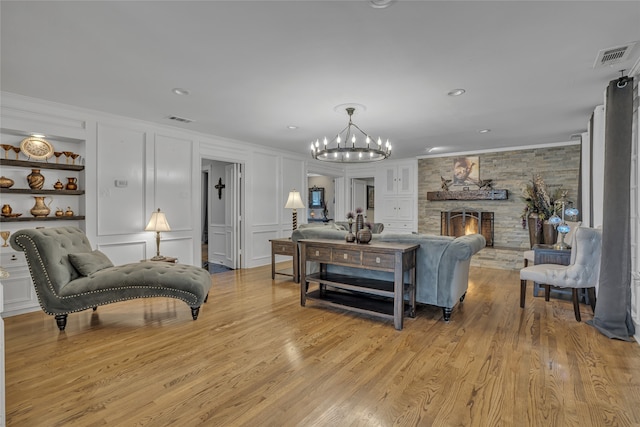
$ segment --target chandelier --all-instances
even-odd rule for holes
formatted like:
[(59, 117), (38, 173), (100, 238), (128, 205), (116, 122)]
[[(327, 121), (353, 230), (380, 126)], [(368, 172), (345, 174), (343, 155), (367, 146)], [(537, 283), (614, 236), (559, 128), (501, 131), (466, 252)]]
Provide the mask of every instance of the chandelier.
[[(343, 129), (330, 141), (325, 137), (322, 143), (318, 140), (311, 143), (311, 154), (314, 159), (332, 162), (370, 162), (383, 160), (387, 158), (391, 155), (391, 146), (388, 139), (383, 147), (382, 141), (379, 137), (376, 142), (365, 132), (352, 121), (352, 116), (355, 110), (353, 107), (349, 107), (345, 109), (349, 117), (349, 124)], [(361, 133), (360, 142), (356, 136), (355, 129)]]

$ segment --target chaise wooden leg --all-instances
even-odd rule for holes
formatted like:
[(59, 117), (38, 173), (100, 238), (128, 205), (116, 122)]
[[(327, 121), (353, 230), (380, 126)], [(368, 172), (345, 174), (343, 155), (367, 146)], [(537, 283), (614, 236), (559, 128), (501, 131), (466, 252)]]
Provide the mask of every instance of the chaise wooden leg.
[(209, 293), (207, 293), (205, 297), (204, 302), (206, 303), (208, 300)]
[(56, 314), (55, 317), (57, 325), (60, 331), (64, 331), (65, 327), (66, 327), (67, 319), (68, 314)]
[(591, 308), (593, 309), (591, 310), (595, 313), (596, 300), (595, 289), (594, 287), (590, 287), (592, 288), (587, 288), (587, 291)]
[(549, 285), (543, 285), (545, 290), (545, 300), (547, 303), (550, 299), (550, 291), (551, 286)]
[(445, 322), (449, 322), (450, 320), (453, 308), (451, 307), (443, 307), (443, 314), (444, 320)]
[(575, 316), (575, 317), (578, 322), (581, 322), (581, 318), (579, 306), (578, 293), (578, 289), (576, 288), (572, 288), (572, 297)]
[(462, 302), (463, 302), (466, 296), (466, 292), (460, 297), (459, 301)]
[(527, 281), (521, 279), (520, 301), (520, 307), (523, 308), (524, 308), (525, 304), (526, 288)]
[(200, 307), (191, 307), (191, 311), (193, 320), (197, 320), (199, 313), (199, 311)]

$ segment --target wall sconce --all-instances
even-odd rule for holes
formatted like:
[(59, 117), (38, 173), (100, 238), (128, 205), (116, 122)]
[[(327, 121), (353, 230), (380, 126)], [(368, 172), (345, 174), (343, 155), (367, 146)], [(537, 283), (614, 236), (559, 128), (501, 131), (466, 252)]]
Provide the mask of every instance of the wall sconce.
[(160, 255), (160, 231), (169, 231), (171, 230), (165, 215), (158, 207), (157, 211), (153, 212), (149, 221), (144, 231), (152, 231), (156, 232), (156, 241), (157, 251), (156, 255), (150, 259), (153, 261), (157, 261), (164, 260), (166, 257)]
[(305, 206), (301, 199), (300, 193), (293, 189), (289, 194), (288, 199), (286, 203), (285, 208), (289, 209), (293, 209), (292, 216), (293, 225), (292, 230), (297, 230), (297, 208), (304, 208)]

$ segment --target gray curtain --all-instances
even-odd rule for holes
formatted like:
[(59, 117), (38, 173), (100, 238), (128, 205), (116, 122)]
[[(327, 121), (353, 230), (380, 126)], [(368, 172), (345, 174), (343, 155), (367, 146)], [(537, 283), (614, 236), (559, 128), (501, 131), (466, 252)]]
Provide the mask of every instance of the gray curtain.
[(610, 82), (606, 92), (605, 133), (605, 167), (602, 253), (598, 297), (593, 321), (588, 322), (609, 338), (631, 341), (635, 331), (631, 315), (631, 268), (630, 213), (630, 187), (632, 142), (633, 78), (622, 78)]

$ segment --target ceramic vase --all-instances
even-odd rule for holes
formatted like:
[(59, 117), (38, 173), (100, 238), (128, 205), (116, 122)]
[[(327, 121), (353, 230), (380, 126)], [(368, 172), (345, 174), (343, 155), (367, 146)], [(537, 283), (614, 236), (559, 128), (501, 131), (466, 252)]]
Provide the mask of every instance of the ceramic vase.
[(356, 217), (356, 234), (357, 236), (358, 232), (364, 228), (364, 219), (362, 214), (360, 212)]
[(14, 180), (11, 179), (3, 176), (1, 176), (0, 179), (0, 188), (9, 188), (13, 186), (14, 184)]
[(367, 244), (371, 241), (372, 237), (372, 234), (368, 227), (365, 227), (358, 231), (357, 236), (358, 243), (363, 244)]
[(32, 171), (27, 177), (28, 184), (31, 189), (38, 190), (42, 189), (42, 188), (44, 184), (45, 180), (44, 176), (40, 173), (40, 169), (32, 169)]
[(537, 214), (533, 214), (529, 216), (527, 225), (528, 227), (530, 242), (530, 246), (532, 249), (534, 245), (539, 244), (543, 242), (543, 235), (542, 230), (538, 228), (538, 224), (539, 218), (538, 220)]
[(68, 183), (67, 181), (66, 188), (68, 190), (77, 190), (78, 186), (77, 185), (77, 178), (73, 177), (67, 177)]
[(353, 234), (352, 229), (352, 222), (349, 222), (348, 226), (349, 228), (347, 235), (345, 237), (346, 242), (351, 243), (353, 243), (356, 239), (356, 235)]
[[(50, 205), (52, 201), (51, 197), (41, 196), (34, 196), (35, 201), (35, 205), (29, 212), (35, 217), (45, 217), (49, 215), (50, 211), (49, 205)], [(49, 204), (45, 204), (45, 197), (49, 199)]]
[(557, 241), (557, 231), (556, 227), (552, 224), (545, 220), (542, 226), (544, 244), (549, 245), (554, 245)]

